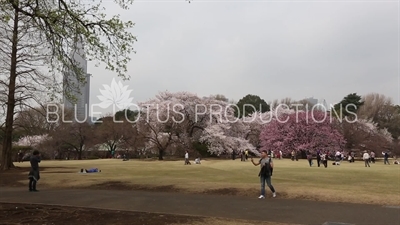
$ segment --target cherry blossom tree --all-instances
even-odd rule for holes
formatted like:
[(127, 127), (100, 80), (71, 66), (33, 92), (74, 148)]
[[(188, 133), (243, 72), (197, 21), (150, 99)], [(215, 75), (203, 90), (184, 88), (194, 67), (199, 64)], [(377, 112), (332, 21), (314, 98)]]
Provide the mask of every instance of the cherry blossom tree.
[(233, 147), (254, 149), (245, 138), (247, 128), (238, 118), (234, 117), (234, 110), (231, 104), (225, 101), (221, 101), (215, 96), (204, 97), (202, 98), (194, 94), (186, 92), (180, 92), (174, 93), (166, 92), (162, 92), (153, 99), (139, 104), (140, 110), (139, 118), (136, 124), (138, 131), (147, 141), (147, 147), (158, 149), (160, 160), (167, 149), (175, 149), (178, 147), (188, 149), (192, 148), (192, 144), (197, 141), (200, 141), (207, 144), (211, 153), (219, 154), (223, 152), (232, 152)]
[(167, 150), (175, 144), (183, 141), (185, 137), (181, 124), (184, 119), (184, 115), (180, 112), (184, 106), (177, 97), (182, 97), (183, 93), (179, 93), (174, 95), (167, 92), (163, 92), (156, 96), (156, 98), (150, 100), (139, 104), (140, 109), (138, 117), (139, 118), (135, 125), (139, 134), (142, 136), (146, 143), (145, 146), (149, 149), (157, 149), (159, 154), (159, 160), (163, 160), (163, 156)]
[(271, 122), (264, 125), (260, 134), (261, 146), (262, 144), (261, 150), (278, 151), (280, 150), (284, 153), (288, 153), (293, 150), (297, 151), (312, 150), (334, 151), (343, 149), (346, 143), (344, 138), (335, 125), (335, 120), (331, 119), (329, 115), (324, 112), (314, 110), (305, 112), (297, 111), (294, 113), (283, 113), (273, 118)]
[(351, 124), (346, 122), (341, 125), (342, 132), (344, 136), (347, 141), (346, 147), (350, 149), (367, 149), (371, 150), (378, 151), (384, 150), (388, 148), (392, 145), (393, 139), (392, 135), (386, 128), (382, 129), (379, 129), (378, 125), (370, 119), (360, 119)]
[(247, 149), (256, 154), (258, 154), (254, 145), (252, 145), (249, 141), (245, 139), (247, 125), (240, 121), (233, 123), (219, 123), (213, 124), (207, 127), (204, 131), (200, 141), (206, 142), (208, 147), (208, 151), (212, 154), (218, 155), (226, 153), (238, 152), (239, 150), (243, 150)]
[(257, 111), (246, 117), (242, 119), (244, 123), (248, 124), (248, 128), (245, 137), (246, 140), (249, 140), (250, 143), (258, 149), (261, 147), (260, 136), (260, 134), (265, 124), (266, 124), (270, 122), (279, 115), (286, 113), (292, 113), (296, 112), (292, 109), (287, 108), (282, 105), (277, 104), (276, 107), (267, 112), (261, 113), (263, 112), (257, 112)]
[(46, 140), (47, 140), (48, 136), (46, 133), (45, 135), (41, 135), (25, 136), (20, 138), (14, 145), (19, 146), (23, 146), (36, 147)]

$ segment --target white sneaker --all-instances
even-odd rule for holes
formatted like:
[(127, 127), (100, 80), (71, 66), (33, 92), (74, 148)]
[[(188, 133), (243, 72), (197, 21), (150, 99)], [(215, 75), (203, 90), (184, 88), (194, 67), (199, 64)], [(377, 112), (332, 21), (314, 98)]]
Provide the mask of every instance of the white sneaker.
[(276, 196), (276, 192), (273, 193), (273, 198), (277, 197)]
[(257, 198), (261, 199), (265, 199), (265, 196), (263, 195), (261, 195)]

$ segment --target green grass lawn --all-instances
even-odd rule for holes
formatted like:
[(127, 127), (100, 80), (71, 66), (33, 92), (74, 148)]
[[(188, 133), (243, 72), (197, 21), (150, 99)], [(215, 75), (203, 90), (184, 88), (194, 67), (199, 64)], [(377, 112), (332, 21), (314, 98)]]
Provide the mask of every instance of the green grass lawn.
[[(181, 191), (196, 193), (222, 193), (226, 192), (231, 194), (258, 197), (259, 193), (258, 167), (253, 166), (250, 161), (244, 162), (237, 160), (203, 160), (201, 165), (195, 165), (192, 161), (192, 165), (185, 166), (183, 161), (145, 161), (135, 160), (125, 161), (114, 159), (99, 160), (43, 161), (39, 166), (46, 167), (41, 174), (40, 185), (56, 188), (64, 188), (68, 187), (79, 188), (86, 188), (92, 185), (110, 182), (122, 182), (128, 185), (152, 188), (172, 186)], [(314, 166), (310, 168), (306, 160), (292, 161), (288, 159), (274, 160), (275, 165), (272, 182), (280, 198), (288, 198), (309, 199), (327, 201), (393, 205), (400, 205), (400, 165), (383, 165), (383, 162), (372, 164), (370, 168), (365, 168), (363, 162), (348, 163), (344, 162), (339, 166), (328, 165), (328, 168)], [(102, 173), (84, 174), (78, 173), (81, 168), (89, 169), (95, 167), (101, 169)], [(28, 162), (16, 166), (29, 166)]]

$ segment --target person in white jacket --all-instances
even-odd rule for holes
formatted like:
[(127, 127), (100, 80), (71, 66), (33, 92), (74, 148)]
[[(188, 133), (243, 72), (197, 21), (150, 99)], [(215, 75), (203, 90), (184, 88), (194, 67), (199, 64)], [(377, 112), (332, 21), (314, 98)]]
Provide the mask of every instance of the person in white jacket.
[(368, 151), (364, 151), (363, 158), (363, 159), (365, 163), (365, 167), (368, 167), (366, 166), (370, 167), (369, 161), (370, 157), (370, 155), (366, 152)]

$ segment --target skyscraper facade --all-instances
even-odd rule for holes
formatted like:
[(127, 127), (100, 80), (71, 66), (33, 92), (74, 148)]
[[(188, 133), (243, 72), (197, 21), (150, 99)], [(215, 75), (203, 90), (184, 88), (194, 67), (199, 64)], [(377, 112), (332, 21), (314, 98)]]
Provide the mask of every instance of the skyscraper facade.
[[(65, 108), (73, 111), (73, 120), (81, 122), (89, 120), (89, 116), (90, 82), (90, 77), (91, 75), (87, 73), (87, 62), (84, 51), (84, 47), (82, 41), (78, 41), (76, 45), (76, 49), (71, 52), (71, 56), (78, 65), (82, 69), (84, 77), (83, 76), (84, 82), (79, 82), (78, 76), (71, 71), (65, 71), (63, 75), (64, 97), (63, 96), (64, 104)], [(68, 92), (68, 95), (73, 97), (73, 99), (69, 99), (66, 95)]]

